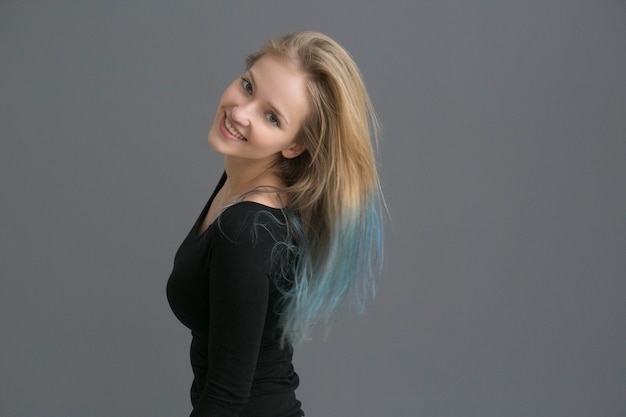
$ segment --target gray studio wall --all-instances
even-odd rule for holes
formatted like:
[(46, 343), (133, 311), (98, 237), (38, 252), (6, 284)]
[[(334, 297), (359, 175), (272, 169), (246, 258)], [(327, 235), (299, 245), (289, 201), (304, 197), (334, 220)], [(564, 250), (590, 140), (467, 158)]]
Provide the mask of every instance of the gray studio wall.
[(199, 212), (221, 171), (221, 158), (212, 153), (205, 140), (221, 91), (242, 70), (244, 57), (270, 36), (301, 29), (316, 29), (332, 35), (352, 53), (363, 72), (385, 129), (380, 164), (391, 220), (387, 229), (385, 273), (376, 299), (363, 319), (350, 314), (336, 324), (326, 342), (319, 336), (296, 351), (296, 365), (303, 381), (298, 393), (308, 416), (340, 417), (437, 416), (445, 417), (582, 416), (626, 416), (626, 92), (626, 4), (622, 1), (435, 1), (195, 2), (151, 1), (3, 1), (0, 5), (0, 230), (0, 413), (1, 417), (182, 416), (189, 414), (189, 334), (168, 309), (164, 291), (174, 252)]

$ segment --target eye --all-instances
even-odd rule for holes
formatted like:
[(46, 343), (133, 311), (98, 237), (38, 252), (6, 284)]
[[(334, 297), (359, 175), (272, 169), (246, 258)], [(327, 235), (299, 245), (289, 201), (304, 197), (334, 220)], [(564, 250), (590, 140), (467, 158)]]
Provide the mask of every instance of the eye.
[(266, 116), (267, 120), (272, 124), (276, 126), (280, 126), (279, 120), (277, 116), (273, 113), (270, 112), (266, 114)]
[(241, 84), (243, 88), (248, 94), (252, 94), (253, 90), (252, 85), (247, 79), (243, 78), (241, 80)]

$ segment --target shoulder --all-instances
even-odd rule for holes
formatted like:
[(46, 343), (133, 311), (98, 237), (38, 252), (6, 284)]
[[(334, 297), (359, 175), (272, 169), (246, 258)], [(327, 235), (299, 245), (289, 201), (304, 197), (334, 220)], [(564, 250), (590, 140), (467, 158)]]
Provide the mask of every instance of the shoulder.
[(281, 197), (276, 191), (273, 187), (266, 186), (262, 186), (256, 188), (248, 193), (244, 194), (242, 202), (250, 202), (257, 203), (263, 206), (273, 209), (280, 209), (284, 205), (283, 201)]
[(235, 242), (261, 242), (274, 243), (285, 238), (286, 234), (286, 216), (282, 209), (275, 208), (253, 201), (242, 201), (229, 206), (225, 208), (218, 218), (216, 222), (220, 237), (225, 238), (230, 241)]

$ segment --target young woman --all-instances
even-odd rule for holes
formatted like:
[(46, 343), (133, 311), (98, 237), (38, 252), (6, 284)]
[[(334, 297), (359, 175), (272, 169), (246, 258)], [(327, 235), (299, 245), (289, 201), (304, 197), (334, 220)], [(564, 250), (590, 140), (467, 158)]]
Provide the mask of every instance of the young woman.
[(320, 321), (327, 323), (348, 295), (360, 306), (373, 286), (373, 278), (379, 270), (382, 252), (381, 195), (371, 140), (377, 129), (376, 118), (359, 71), (347, 52), (327, 36), (313, 32), (298, 32), (274, 40), (247, 59), (247, 71), (224, 91), (207, 141), (224, 159), (224, 174), (176, 255), (166, 291), (173, 313), (192, 331), (191, 360), (194, 377), (191, 389), (192, 416), (255, 416), (292, 417), (304, 415), (294, 393), (299, 381), (292, 365), (292, 346), (304, 338), (312, 325)]

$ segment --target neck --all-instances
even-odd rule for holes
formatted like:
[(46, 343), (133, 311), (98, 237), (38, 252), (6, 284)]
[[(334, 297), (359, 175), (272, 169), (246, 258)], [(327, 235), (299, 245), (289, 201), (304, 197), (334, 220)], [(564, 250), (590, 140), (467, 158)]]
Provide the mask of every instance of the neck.
[(252, 163), (247, 160), (245, 161), (225, 156), (224, 161), (224, 165), (227, 178), (224, 188), (226, 194), (232, 197), (237, 197), (257, 187), (264, 186), (268, 186), (282, 188), (284, 185), (280, 179), (274, 172), (266, 162)]

